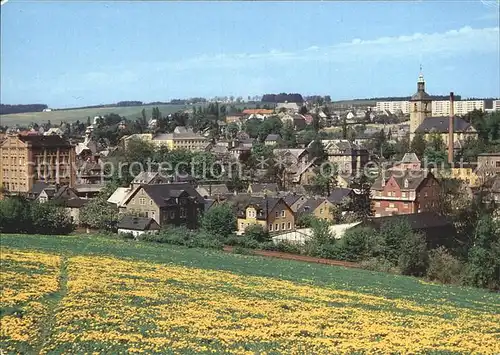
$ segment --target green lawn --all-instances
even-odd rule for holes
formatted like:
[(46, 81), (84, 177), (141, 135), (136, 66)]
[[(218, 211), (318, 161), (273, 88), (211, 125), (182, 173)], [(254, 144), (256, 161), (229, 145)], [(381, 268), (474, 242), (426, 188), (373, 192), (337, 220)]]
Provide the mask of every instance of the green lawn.
[(444, 302), (462, 307), (500, 312), (500, 295), (480, 289), (464, 287), (449, 286), (429, 283), (417, 278), (325, 265), (283, 260), (247, 255), (228, 254), (223, 252), (200, 249), (190, 249), (181, 247), (143, 242), (126, 241), (110, 237), (80, 236), (1, 235), (1, 247), (45, 251), (69, 256), (74, 255), (102, 255), (158, 263), (168, 263), (205, 269), (224, 270), (244, 275), (262, 276), (344, 290), (360, 292), (390, 298), (401, 298), (426, 303)]
[(371, 354), (498, 354), (500, 350), (500, 296), (485, 290), (429, 284), (418, 279), (354, 269), (245, 255), (229, 254), (220, 251), (184, 248), (161, 244), (123, 240), (109, 236), (82, 235), (77, 236), (0, 235), (1, 286), (0, 293), (0, 354), (63, 354), (68, 353), (119, 354), (210, 354)]
[(141, 116), (142, 109), (146, 109), (150, 117), (153, 106), (154, 107), (158, 107), (163, 115), (170, 114), (189, 107), (185, 105), (152, 105), (150, 106), (108, 107), (104, 108), (93, 108), (64, 110), (45, 112), (37, 112), (1, 115), (0, 117), (1, 125), (13, 126), (17, 124), (22, 125), (28, 125), (34, 122), (39, 124), (47, 122), (49, 120), (54, 124), (58, 124), (62, 121), (70, 123), (78, 121), (87, 122), (87, 117), (103, 116), (110, 113), (115, 113), (132, 120)]

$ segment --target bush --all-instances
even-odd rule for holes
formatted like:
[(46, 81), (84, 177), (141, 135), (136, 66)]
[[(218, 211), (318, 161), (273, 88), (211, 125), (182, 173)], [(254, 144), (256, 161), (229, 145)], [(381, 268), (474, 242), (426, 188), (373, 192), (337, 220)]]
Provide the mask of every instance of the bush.
[(185, 246), (192, 249), (194, 247), (216, 249), (220, 250), (223, 248), (223, 244), (219, 238), (205, 232), (195, 231), (191, 231), (183, 227), (171, 227), (160, 231), (159, 233), (153, 234), (143, 234), (138, 238), (144, 241), (162, 243), (174, 245)]
[(445, 247), (440, 247), (429, 252), (429, 265), (427, 271), (427, 278), (432, 281), (437, 281), (448, 284), (458, 284), (462, 283), (464, 268), (464, 264), (450, 254)]
[(244, 233), (245, 238), (247, 238), (255, 241), (259, 243), (267, 242), (270, 241), (270, 237), (268, 232), (264, 230), (264, 228), (259, 224), (252, 224), (248, 226), (247, 226)]
[(263, 245), (263, 249), (271, 251), (275, 251), (287, 253), (298, 254), (302, 254), (303, 252), (303, 247), (300, 245), (286, 241), (281, 241), (275, 244), (273, 242), (267, 243)]
[(424, 237), (419, 234), (411, 233), (401, 242), (401, 251), (398, 260), (398, 265), (403, 275), (421, 276), (425, 275), (427, 269), (428, 261), (427, 245)]
[(233, 253), (237, 254), (246, 255), (253, 255), (253, 251), (250, 249), (239, 246), (237, 246), (233, 249)]
[(234, 212), (229, 204), (223, 203), (223, 204), (215, 206), (208, 210), (203, 216), (201, 222), (202, 228), (207, 232), (213, 235), (221, 236), (222, 238), (226, 237), (230, 235), (234, 232), (236, 225), (236, 218)]
[(123, 239), (128, 240), (132, 240), (136, 239), (134, 235), (132, 233), (128, 232), (129, 233), (119, 233), (119, 237), (121, 237)]
[(382, 257), (376, 257), (361, 261), (360, 266), (364, 269), (368, 270), (388, 273), (395, 274), (399, 274), (400, 270), (392, 263), (386, 259)]
[(369, 257), (377, 255), (377, 250), (380, 246), (376, 231), (370, 228), (354, 228), (356, 229), (347, 230), (338, 244), (338, 257), (340, 260), (344, 260), (356, 262), (362, 260), (368, 259)]

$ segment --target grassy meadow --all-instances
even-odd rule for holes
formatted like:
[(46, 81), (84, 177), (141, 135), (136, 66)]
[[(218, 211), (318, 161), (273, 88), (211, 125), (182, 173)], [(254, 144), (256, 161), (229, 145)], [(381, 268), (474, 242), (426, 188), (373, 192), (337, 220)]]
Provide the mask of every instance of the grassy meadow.
[(16, 124), (23, 125), (28, 125), (34, 122), (40, 124), (48, 121), (49, 119), (53, 124), (58, 124), (62, 121), (70, 123), (75, 122), (78, 120), (85, 122), (87, 121), (87, 117), (103, 116), (110, 113), (115, 113), (130, 119), (140, 118), (142, 109), (146, 109), (146, 110), (150, 116), (153, 107), (158, 107), (162, 114), (170, 114), (189, 107), (186, 105), (168, 105), (155, 105), (135, 106), (121, 107), (91, 108), (79, 109), (61, 110), (46, 112), (37, 112), (0, 115), (0, 125), (15, 126)]
[(241, 354), (267, 353), (272, 354), (500, 354), (500, 295), (477, 289), (430, 284), (419, 279), (346, 268), (225, 253), (211, 250), (193, 249), (95, 236), (65, 236), (1, 235), (1, 244), (0, 351), (5, 354), (29, 353), (121, 353), (192, 354), (196, 353)]

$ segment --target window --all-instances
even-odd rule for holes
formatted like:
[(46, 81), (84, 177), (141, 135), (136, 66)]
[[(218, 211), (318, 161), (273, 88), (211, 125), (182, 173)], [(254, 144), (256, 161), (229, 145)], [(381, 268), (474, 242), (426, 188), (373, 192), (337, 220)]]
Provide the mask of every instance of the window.
[(408, 179), (405, 179), (404, 182), (404, 187), (407, 188), (408, 188), (409, 184)]
[(275, 230), (278, 231), (279, 231), (279, 225), (277, 222), (275, 225)]
[(281, 225), (281, 229), (284, 230), (285, 230), (285, 223), (282, 223)]
[(273, 223), (269, 224), (269, 231), (273, 231), (273, 224), (271, 224)]
[(395, 207), (394, 203), (390, 203), (389, 206), (390, 208), (394, 208)]
[(136, 198), (132, 199), (131, 204), (135, 204), (135, 199)]
[(150, 206), (152, 206), (153, 205), (153, 201), (152, 200), (148, 201), (150, 202)]
[(500, 161), (497, 161), (496, 163), (496, 167), (499, 168), (500, 168)]
[(184, 208), (180, 208), (180, 217), (182, 218), (186, 218), (186, 209)]
[(428, 196), (427, 190), (424, 194), (425, 197), (429, 197)]
[(240, 224), (240, 230), (244, 230), (244, 224), (242, 221)]
[(320, 214), (324, 213), (323, 212), (323, 208), (320, 208)]
[(140, 198), (139, 201), (140, 205), (145, 205), (146, 203), (146, 199), (144, 198)]
[(279, 212), (277, 211), (276, 210), (275, 215), (276, 218), (279, 217)]
[(291, 229), (291, 224), (289, 221), (287, 224), (287, 229)]
[(285, 210), (282, 210), (281, 213), (281, 217), (285, 217)]
[(174, 219), (175, 217), (175, 211), (170, 211), (170, 219)]
[(406, 192), (402, 192), (402, 197), (405, 198), (407, 197), (407, 193)]
[(380, 207), (380, 202), (375, 202), (375, 207)]
[(152, 211), (150, 213), (151, 218), (155, 218), (155, 213), (156, 212)]
[(404, 203), (404, 208), (408, 208), (409, 206), (409, 204), (408, 203)]

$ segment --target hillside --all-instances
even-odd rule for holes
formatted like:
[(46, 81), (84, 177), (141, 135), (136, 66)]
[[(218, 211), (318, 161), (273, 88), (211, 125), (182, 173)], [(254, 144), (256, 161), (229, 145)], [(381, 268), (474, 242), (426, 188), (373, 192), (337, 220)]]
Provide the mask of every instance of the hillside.
[(13, 114), (0, 115), (0, 125), (13, 126), (17, 124), (22, 125), (28, 125), (33, 122), (40, 124), (49, 120), (58, 125), (62, 120), (71, 123), (78, 120), (86, 122), (88, 117), (92, 118), (96, 116), (109, 114), (110, 113), (115, 113), (130, 119), (140, 118), (142, 109), (146, 109), (150, 115), (153, 107), (158, 107), (163, 115), (176, 112), (188, 108), (186, 105), (169, 105), (121, 106), (100, 108), (72, 109), (70, 110), (59, 110), (47, 112), (37, 112)]
[(91, 236), (70, 236), (66, 237), (1, 235), (2, 286), (1, 309), (2, 334), (0, 345), (1, 353), (210, 353), (252, 354), (263, 351), (288, 354), (306, 351), (316, 354), (355, 353), (470, 353), (474, 351), (490, 354), (500, 351), (497, 335), (500, 318), (500, 296), (482, 290), (434, 285), (417, 279), (344, 268), (230, 254), (214, 251), (181, 248)]

